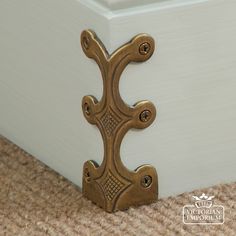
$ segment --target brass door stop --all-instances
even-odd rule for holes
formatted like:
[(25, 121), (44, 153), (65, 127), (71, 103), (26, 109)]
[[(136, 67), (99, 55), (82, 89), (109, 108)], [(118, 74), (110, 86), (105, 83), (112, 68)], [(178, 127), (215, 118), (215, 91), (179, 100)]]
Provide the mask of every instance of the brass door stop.
[(154, 42), (153, 38), (145, 34), (140, 34), (134, 37), (130, 42), (125, 44), (110, 55), (108, 53), (102, 43), (93, 31), (89, 30), (84, 30), (81, 35), (81, 42), (82, 48), (87, 57), (94, 59), (100, 68), (103, 80), (103, 95), (99, 102), (94, 96), (85, 96), (82, 101), (82, 106), (84, 115), (88, 122), (97, 126), (102, 134), (104, 145), (104, 159), (100, 166), (95, 162), (91, 160), (85, 162), (83, 170), (83, 195), (104, 209), (108, 212), (112, 212), (126, 209), (130, 206), (134, 206), (151, 203), (157, 199), (158, 189), (158, 183), (157, 174), (155, 168), (149, 165), (142, 165), (132, 172), (124, 166), (120, 157), (120, 146), (123, 138), (127, 131), (132, 128), (142, 129), (151, 125), (155, 118), (156, 114), (156, 110), (153, 104), (148, 101), (140, 101), (130, 108), (122, 99), (119, 92), (119, 82), (121, 74), (127, 65), (131, 62), (140, 62), (148, 60), (152, 55), (154, 51)]

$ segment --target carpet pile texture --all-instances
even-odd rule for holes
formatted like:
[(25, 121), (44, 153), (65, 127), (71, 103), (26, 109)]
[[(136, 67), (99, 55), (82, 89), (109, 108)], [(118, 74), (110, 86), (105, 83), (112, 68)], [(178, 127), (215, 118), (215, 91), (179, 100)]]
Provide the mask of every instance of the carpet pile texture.
[[(58, 236), (67, 235), (72, 236), (85, 235), (132, 235), (136, 236), (157, 235), (215, 235), (236, 236), (236, 183), (223, 184), (204, 189), (197, 190), (190, 193), (185, 193), (178, 196), (162, 199), (150, 205), (133, 208), (123, 212), (118, 212), (111, 214), (105, 212), (84, 198), (78, 188), (70, 182), (49, 168), (21, 149), (4, 138), (0, 136), (0, 235), (14, 236), (15, 235), (30, 236), (53, 235)], [(208, 195), (214, 195), (217, 205), (223, 205), (225, 209), (225, 223), (221, 225), (189, 225), (183, 224), (182, 217), (182, 209), (185, 204), (190, 204), (193, 195), (200, 196), (203, 192)]]

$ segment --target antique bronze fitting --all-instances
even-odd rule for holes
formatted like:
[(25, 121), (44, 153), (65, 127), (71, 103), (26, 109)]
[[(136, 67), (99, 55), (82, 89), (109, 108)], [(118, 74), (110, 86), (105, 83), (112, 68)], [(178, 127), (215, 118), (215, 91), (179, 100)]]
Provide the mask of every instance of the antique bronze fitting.
[(132, 172), (124, 166), (120, 157), (120, 147), (122, 139), (128, 130), (132, 128), (142, 129), (151, 125), (155, 118), (156, 114), (155, 106), (150, 101), (140, 101), (131, 107), (125, 104), (120, 95), (119, 90), (119, 82), (121, 74), (127, 65), (131, 62), (140, 62), (148, 60), (152, 55), (154, 51), (154, 39), (145, 34), (140, 34), (136, 36), (128, 43), (119, 48), (113, 53), (109, 55), (102, 43), (93, 31), (89, 30), (84, 30), (81, 35), (81, 42), (82, 48), (87, 57), (94, 59), (98, 65), (101, 71), (103, 80), (103, 94), (100, 102), (94, 96), (85, 96), (82, 101), (83, 114), (89, 123), (97, 125), (102, 135), (104, 144), (104, 159), (100, 166), (94, 161), (90, 160), (85, 162), (83, 170), (83, 195), (104, 209), (108, 212), (127, 209), (130, 205), (136, 205), (147, 204), (153, 202), (157, 199), (158, 189), (158, 183), (157, 174), (155, 168), (149, 165), (142, 165)]

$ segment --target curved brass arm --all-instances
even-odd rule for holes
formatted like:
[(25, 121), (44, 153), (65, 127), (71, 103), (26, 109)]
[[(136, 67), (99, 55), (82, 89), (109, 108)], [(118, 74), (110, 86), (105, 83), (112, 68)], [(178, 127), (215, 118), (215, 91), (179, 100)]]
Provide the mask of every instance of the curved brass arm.
[(139, 62), (148, 60), (152, 55), (154, 51), (154, 40), (149, 36), (145, 34), (140, 34), (135, 37), (128, 43), (119, 48), (113, 53), (109, 55), (105, 48), (94, 32), (90, 30), (84, 30), (81, 35), (81, 43), (83, 51), (89, 58), (93, 58), (97, 63), (101, 71), (103, 80), (103, 95), (99, 103), (94, 96), (85, 96), (82, 101), (83, 114), (89, 123), (97, 125), (102, 135), (104, 143), (104, 158), (100, 167), (95, 161), (88, 161), (84, 163), (83, 178), (83, 194), (95, 203), (109, 212), (126, 209), (130, 206), (151, 203), (157, 199), (158, 184), (157, 175), (155, 168), (149, 165), (143, 165), (132, 171), (128, 170), (123, 164), (120, 157), (120, 146), (123, 138), (127, 131), (132, 128), (142, 129), (148, 127), (154, 120), (156, 116), (156, 110), (154, 105), (148, 101), (140, 101), (130, 108), (122, 99), (119, 92), (119, 82), (121, 74), (127, 65), (132, 61)]

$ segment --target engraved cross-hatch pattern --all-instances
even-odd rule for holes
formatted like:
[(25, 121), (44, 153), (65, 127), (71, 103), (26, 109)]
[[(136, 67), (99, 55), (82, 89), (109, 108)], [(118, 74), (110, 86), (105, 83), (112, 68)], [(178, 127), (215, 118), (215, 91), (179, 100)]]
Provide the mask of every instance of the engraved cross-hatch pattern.
[(109, 171), (105, 179), (102, 184), (102, 186), (105, 196), (108, 199), (106, 200), (112, 201), (115, 196), (121, 191), (124, 186), (124, 184), (119, 180), (110, 172)]
[(105, 114), (101, 117), (101, 122), (108, 136), (111, 136), (116, 128), (119, 124), (121, 120), (121, 118), (116, 114), (115, 113), (115, 112), (110, 109), (108, 109)]

